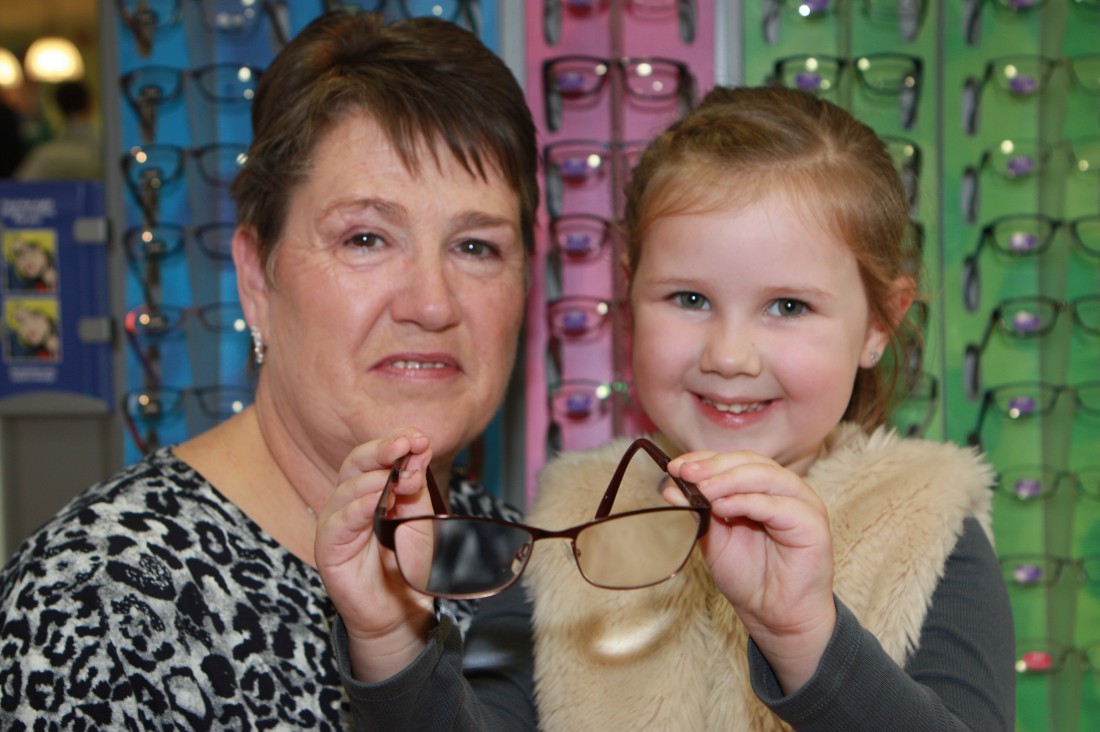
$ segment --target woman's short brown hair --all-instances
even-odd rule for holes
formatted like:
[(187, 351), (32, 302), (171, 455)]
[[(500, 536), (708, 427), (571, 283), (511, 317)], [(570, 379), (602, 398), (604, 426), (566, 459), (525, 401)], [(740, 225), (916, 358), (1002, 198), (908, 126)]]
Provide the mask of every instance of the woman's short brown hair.
[(537, 171), (538, 157), (533, 120), (520, 87), (508, 67), (473, 34), (447, 21), (423, 17), (386, 25), (380, 15), (335, 10), (315, 19), (287, 44), (261, 76), (252, 108), (253, 137), (246, 160), (231, 187), (239, 224), (255, 228), (261, 262), (267, 267), (283, 229), (291, 195), (309, 173), (314, 151), (322, 137), (346, 114), (364, 111), (373, 117), (410, 171), (420, 169), (419, 154), (426, 149), (436, 159), (442, 146), (472, 174), (484, 179), (492, 172), (498, 173), (519, 196), (522, 235), (528, 250), (532, 251), (534, 219), (538, 201)]
[[(691, 112), (652, 141), (635, 169), (627, 191), (628, 267), (633, 273), (644, 253), (641, 245), (652, 222), (670, 215), (724, 210), (748, 205), (774, 190), (782, 189), (849, 246), (857, 260), (872, 317), (889, 329), (898, 321), (893, 295), (899, 277), (911, 277), (916, 292), (919, 274), (914, 253), (907, 248), (908, 208), (900, 177), (885, 146), (873, 130), (836, 105), (800, 91), (779, 87), (714, 88)], [(885, 422), (893, 405), (897, 386), (920, 367), (920, 332), (904, 319), (893, 330), (891, 345), (894, 355), (878, 368), (859, 370), (844, 418), (870, 428)]]

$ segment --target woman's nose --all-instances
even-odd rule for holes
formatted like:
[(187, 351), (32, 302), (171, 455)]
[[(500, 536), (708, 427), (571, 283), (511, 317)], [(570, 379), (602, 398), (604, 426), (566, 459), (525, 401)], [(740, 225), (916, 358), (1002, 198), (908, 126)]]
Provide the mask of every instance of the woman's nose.
[(412, 323), (426, 330), (434, 331), (447, 329), (459, 320), (461, 310), (456, 295), (453, 273), (449, 272), (443, 255), (420, 255), (407, 260), (400, 276), (403, 280), (397, 286), (391, 312), (396, 321)]

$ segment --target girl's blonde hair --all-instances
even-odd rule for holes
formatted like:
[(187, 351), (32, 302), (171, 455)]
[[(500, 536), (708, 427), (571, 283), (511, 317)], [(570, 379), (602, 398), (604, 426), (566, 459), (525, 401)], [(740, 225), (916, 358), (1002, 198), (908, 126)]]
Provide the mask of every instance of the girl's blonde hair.
[(873, 130), (836, 105), (800, 91), (779, 87), (716, 88), (693, 110), (662, 133), (649, 145), (633, 172), (627, 192), (628, 269), (632, 275), (644, 255), (642, 244), (651, 225), (661, 217), (740, 208), (779, 188), (849, 246), (857, 261), (872, 317), (892, 332), (890, 355), (878, 368), (859, 370), (844, 418), (870, 429), (884, 423), (890, 414), (899, 382), (907, 382), (920, 371), (920, 330), (895, 311), (898, 278), (910, 277), (915, 294), (919, 285), (919, 255), (907, 241), (908, 206), (901, 180), (886, 147)]

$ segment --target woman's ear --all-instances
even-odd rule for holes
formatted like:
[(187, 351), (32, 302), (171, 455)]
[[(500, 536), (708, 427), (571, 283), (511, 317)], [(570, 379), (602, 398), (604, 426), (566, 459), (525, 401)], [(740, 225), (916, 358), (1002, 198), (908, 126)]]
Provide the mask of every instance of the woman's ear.
[(916, 295), (916, 285), (911, 277), (901, 276), (894, 280), (887, 304), (888, 322), (883, 322), (880, 318), (873, 316), (867, 332), (859, 363), (862, 368), (873, 368), (883, 354), (892, 336), (913, 303)]
[(268, 308), (269, 283), (266, 268), (260, 257), (258, 236), (254, 227), (242, 225), (235, 230), (232, 242), (232, 253), (237, 275), (238, 296), (247, 322), (250, 326), (259, 328), (261, 332), (266, 332)]

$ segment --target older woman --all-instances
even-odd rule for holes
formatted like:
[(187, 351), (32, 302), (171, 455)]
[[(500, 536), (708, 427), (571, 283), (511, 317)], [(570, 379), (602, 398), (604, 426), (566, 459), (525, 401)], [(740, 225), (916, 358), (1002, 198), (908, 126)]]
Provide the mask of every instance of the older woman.
[[(537, 194), (534, 128), (521, 91), (506, 66), (472, 35), (443, 21), (420, 19), (385, 27), (373, 16), (334, 13), (317, 19), (283, 50), (263, 75), (253, 106), (254, 135), (248, 159), (232, 188), (240, 222), (233, 243), (242, 306), (252, 330), (259, 376), (254, 407), (183, 444), (161, 450), (84, 493), (21, 546), (0, 576), (0, 718), (32, 724), (42, 717), (60, 728), (344, 728), (352, 720), (328, 633), (335, 609), (321, 581), (314, 552), (317, 517), (338, 485), (414, 451), (409, 470), (430, 468), (444, 491), (450, 485), (450, 511), (498, 514), (506, 509), (452, 472), (452, 461), (486, 426), (503, 398), (518, 343)], [(377, 606), (415, 623), (426, 623), (433, 608), (376, 574), (340, 575), (349, 565), (335, 562), (329, 570), (338, 590), (377, 597)], [(468, 603), (449, 610), (464, 626), (476, 612)]]

